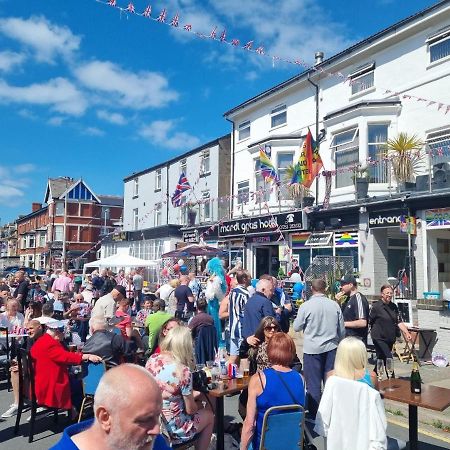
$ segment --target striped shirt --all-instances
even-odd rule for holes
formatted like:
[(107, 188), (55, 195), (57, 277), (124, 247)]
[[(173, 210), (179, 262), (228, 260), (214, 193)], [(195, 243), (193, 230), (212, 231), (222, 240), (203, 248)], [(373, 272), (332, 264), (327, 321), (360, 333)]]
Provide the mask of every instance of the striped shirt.
[[(367, 300), (365, 296), (358, 292), (350, 296), (342, 305), (342, 311), (344, 319), (344, 322), (348, 322), (355, 321), (361, 319), (365, 319), (368, 323), (369, 313), (369, 305)], [(366, 341), (368, 332), (368, 325), (363, 328), (346, 328), (346, 336), (354, 336)]]
[(242, 339), (242, 330), (243, 324), (244, 308), (246, 303), (249, 298), (249, 293), (246, 287), (239, 285), (231, 291), (229, 295), (229, 311), (230, 333), (230, 337), (233, 339)]

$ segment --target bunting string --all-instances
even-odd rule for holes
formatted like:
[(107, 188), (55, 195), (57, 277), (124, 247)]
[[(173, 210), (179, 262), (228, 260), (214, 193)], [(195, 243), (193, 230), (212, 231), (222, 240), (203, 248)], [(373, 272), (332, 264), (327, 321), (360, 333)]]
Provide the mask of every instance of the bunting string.
[[(325, 77), (329, 77), (338, 78), (341, 82), (350, 86), (355, 85), (360, 85), (362, 90), (373, 87), (359, 80), (352, 79), (350, 74), (346, 75), (339, 71), (335, 72), (327, 71), (321, 67), (317, 67), (308, 63), (304, 60), (300, 58), (287, 58), (271, 54), (265, 50), (263, 45), (255, 45), (255, 39), (245, 40), (234, 38), (228, 38), (226, 28), (219, 33), (217, 25), (208, 33), (201, 32), (194, 29), (191, 23), (183, 23), (178, 11), (171, 19), (168, 19), (168, 13), (166, 7), (158, 14), (154, 14), (150, 4), (141, 12), (137, 11), (133, 3), (129, 2), (126, 6), (120, 6), (116, 0), (95, 0), (96, 2), (113, 8), (117, 10), (122, 14), (133, 15), (139, 16), (153, 22), (165, 25), (173, 29), (189, 33), (198, 38), (210, 40), (237, 49), (263, 57), (272, 59), (273, 66), (277, 61), (301, 67), (306, 71), (313, 71)], [(450, 104), (444, 102), (409, 94), (409, 90), (405, 90), (401, 91), (390, 88), (378, 87), (383, 93), (389, 97), (397, 97), (409, 101), (414, 101), (427, 107), (435, 107), (436, 111), (446, 115), (450, 110)]]

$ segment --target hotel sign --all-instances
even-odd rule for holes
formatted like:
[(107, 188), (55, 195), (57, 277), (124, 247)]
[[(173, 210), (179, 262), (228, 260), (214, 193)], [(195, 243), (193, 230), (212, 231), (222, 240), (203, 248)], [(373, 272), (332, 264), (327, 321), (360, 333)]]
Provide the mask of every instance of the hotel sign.
[(294, 230), (300, 230), (303, 228), (302, 215), (302, 210), (294, 212), (254, 217), (228, 221), (224, 222), (219, 225), (219, 237), (224, 238), (222, 237), (242, 236), (259, 234), (272, 233), (280, 229), (282, 232)]

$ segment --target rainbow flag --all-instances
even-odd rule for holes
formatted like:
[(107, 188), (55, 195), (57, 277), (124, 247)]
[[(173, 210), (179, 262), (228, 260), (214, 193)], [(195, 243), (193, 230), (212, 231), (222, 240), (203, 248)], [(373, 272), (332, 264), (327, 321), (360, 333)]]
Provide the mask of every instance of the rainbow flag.
[(308, 132), (303, 144), (298, 162), (295, 167), (296, 168), (290, 184), (300, 183), (309, 188), (323, 166), (322, 160), (321, 160), (318, 147), (312, 136), (310, 129), (308, 127)]
[(267, 181), (272, 181), (279, 185), (280, 181), (279, 176), (274, 165), (272, 163), (269, 157), (265, 151), (261, 146), (260, 148), (260, 168), (261, 174), (265, 179)]
[(308, 232), (304, 233), (293, 234), (291, 238), (292, 246), (292, 248), (301, 248), (305, 247), (305, 244), (309, 237), (311, 233)]

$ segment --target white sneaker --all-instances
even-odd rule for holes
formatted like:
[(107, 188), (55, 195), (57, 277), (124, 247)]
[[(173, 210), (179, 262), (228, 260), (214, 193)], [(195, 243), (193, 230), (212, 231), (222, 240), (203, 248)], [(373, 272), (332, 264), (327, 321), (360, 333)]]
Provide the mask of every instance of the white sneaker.
[(16, 404), (11, 404), (9, 408), (6, 412), (2, 414), (1, 418), (8, 418), (12, 417), (16, 415), (18, 411), (18, 405)]
[[(48, 410), (44, 407), (38, 407), (36, 410), (36, 415), (41, 413), (45, 411), (46, 411)], [(26, 419), (27, 421), (28, 423), (31, 419), (31, 415)]]

